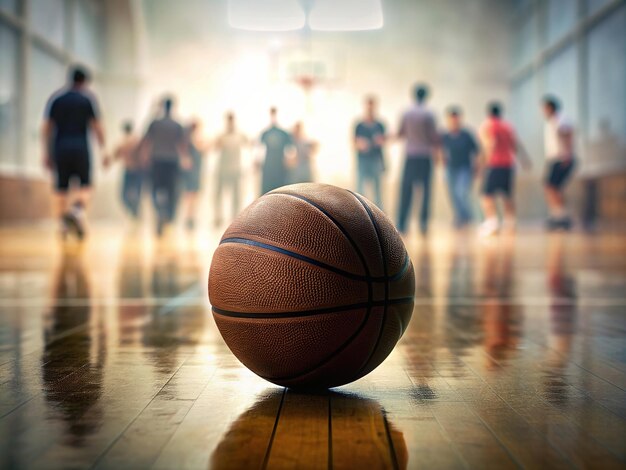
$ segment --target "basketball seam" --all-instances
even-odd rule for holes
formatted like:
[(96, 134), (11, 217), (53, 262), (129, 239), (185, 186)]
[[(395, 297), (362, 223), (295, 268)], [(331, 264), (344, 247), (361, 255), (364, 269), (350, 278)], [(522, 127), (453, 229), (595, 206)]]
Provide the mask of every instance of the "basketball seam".
[[(408, 267), (408, 258), (406, 258), (403, 266), (400, 271), (392, 276), (374, 277), (368, 275), (364, 276), (358, 275), (333, 266), (289, 250), (267, 243), (242, 237), (229, 237), (220, 241), (220, 245), (230, 243), (247, 245), (270, 250), (307, 263), (353, 280), (366, 282), (370, 283), (375, 282), (385, 282), (397, 280), (405, 273)], [(370, 272), (366, 267), (366, 272)]]
[(348, 190), (348, 192), (356, 198), (364, 208), (374, 228), (381, 252), (384, 276), (386, 280), (385, 285), (385, 296), (381, 327), (379, 334), (373, 349), (369, 356), (357, 373), (357, 378), (367, 366), (376, 352), (380, 343), (385, 326), (385, 323), (387, 315), (387, 310), (389, 299), (389, 282), (387, 274), (387, 263), (384, 246), (382, 242), (378, 225), (374, 218), (370, 208), (359, 196), (353, 192)]
[[(359, 309), (384, 306), (385, 301), (372, 301), (370, 302), (365, 302), (325, 308), (299, 311), (275, 312), (252, 313), (227, 310), (216, 307), (212, 307), (213, 312), (223, 316), (237, 318), (260, 319), (269, 319), (292, 318), (320, 315)], [(390, 299), (385, 302), (392, 305), (401, 304), (406, 304), (414, 301), (414, 297), (403, 297), (405, 298)]]

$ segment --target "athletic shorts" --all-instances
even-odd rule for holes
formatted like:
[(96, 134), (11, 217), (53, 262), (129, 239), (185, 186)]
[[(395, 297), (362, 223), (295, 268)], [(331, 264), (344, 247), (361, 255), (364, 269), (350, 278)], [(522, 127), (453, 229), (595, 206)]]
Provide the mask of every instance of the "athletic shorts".
[(67, 191), (71, 180), (77, 179), (81, 187), (89, 187), (91, 184), (91, 169), (89, 151), (82, 149), (74, 149), (55, 152), (55, 155), (56, 189), (60, 191)]
[(575, 167), (576, 160), (572, 159), (566, 162), (560, 161), (549, 162), (546, 169), (545, 181), (545, 185), (557, 189), (562, 188), (571, 175)]
[(514, 172), (513, 168), (508, 168), (495, 167), (487, 169), (484, 181), (482, 194), (492, 196), (498, 193), (502, 194), (508, 197), (512, 195), (514, 176)]

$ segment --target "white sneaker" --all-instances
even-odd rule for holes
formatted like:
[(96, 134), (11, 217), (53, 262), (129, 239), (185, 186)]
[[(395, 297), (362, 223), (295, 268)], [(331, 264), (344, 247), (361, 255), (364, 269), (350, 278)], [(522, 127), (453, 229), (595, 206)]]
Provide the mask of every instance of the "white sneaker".
[(496, 234), (499, 230), (499, 223), (497, 219), (493, 218), (492, 219), (488, 219), (483, 222), (480, 226), (478, 232), (481, 237), (488, 237)]

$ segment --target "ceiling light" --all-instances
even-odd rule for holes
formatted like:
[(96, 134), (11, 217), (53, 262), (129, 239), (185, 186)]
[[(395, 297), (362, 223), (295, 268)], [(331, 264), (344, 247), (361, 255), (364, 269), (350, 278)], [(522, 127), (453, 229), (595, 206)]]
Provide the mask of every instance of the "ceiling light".
[(312, 30), (325, 31), (351, 31), (379, 29), (383, 27), (383, 16), (381, 0), (316, 0), (313, 5), (308, 18), (308, 24)]
[(302, 29), (305, 25), (305, 13), (299, 1), (297, 0), (229, 0), (228, 5), (228, 9), (229, 23), (231, 27), (240, 29), (256, 31), (286, 31)]

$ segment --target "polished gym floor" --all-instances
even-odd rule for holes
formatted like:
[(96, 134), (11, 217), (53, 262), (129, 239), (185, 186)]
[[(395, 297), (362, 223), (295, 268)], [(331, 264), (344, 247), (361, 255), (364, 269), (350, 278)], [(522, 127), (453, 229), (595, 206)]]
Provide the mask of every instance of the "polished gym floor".
[(173, 233), (158, 243), (146, 233), (95, 226), (86, 243), (59, 242), (52, 227), (0, 229), (0, 468), (319, 468), (350, 469), (568, 467), (624, 468), (626, 464), (626, 243), (622, 234), (546, 234), (538, 229), (521, 229), (517, 235), (486, 239), (435, 229), (427, 239), (415, 236), (406, 241), (416, 269), (417, 300), (409, 329), (391, 356), (376, 371), (355, 383), (321, 394), (298, 394), (267, 383), (241, 366), (223, 343), (211, 316), (206, 284), (211, 255), (220, 235)]

